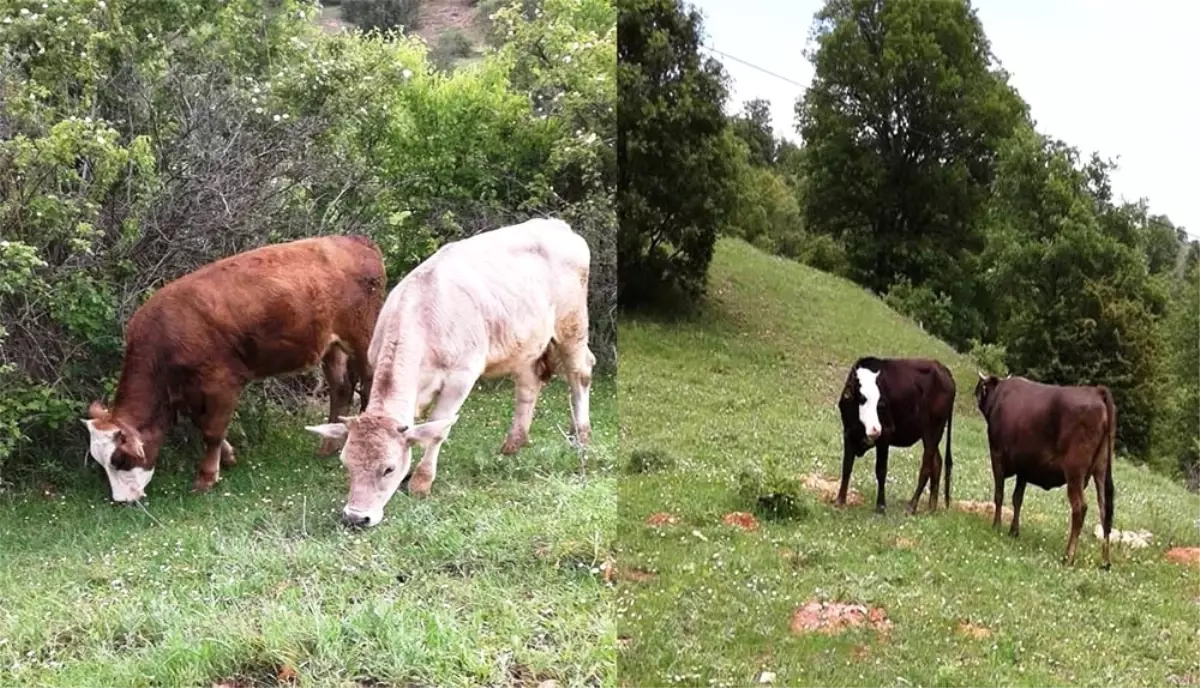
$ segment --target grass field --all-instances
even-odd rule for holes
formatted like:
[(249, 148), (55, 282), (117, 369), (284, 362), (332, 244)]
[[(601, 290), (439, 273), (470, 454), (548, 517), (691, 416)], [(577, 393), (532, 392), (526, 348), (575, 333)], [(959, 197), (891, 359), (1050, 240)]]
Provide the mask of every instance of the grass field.
[[(348, 484), (338, 459), (315, 457), (316, 438), (301, 429), (301, 419), (284, 419), (257, 445), (236, 447), (240, 461), (207, 497), (188, 494), (198, 442), (171, 450), (149, 488), (148, 511), (108, 504), (108, 489), (99, 467), (60, 494), (4, 493), (0, 497), (0, 685), (79, 686), (255, 686), (289, 684), (330, 686), (533, 685), (552, 679), (562, 686), (615, 685), (615, 598), (601, 566), (611, 550), (615, 527), (616, 385), (601, 379), (593, 388), (593, 443), (585, 471), (558, 429), (569, 427), (566, 387), (557, 381), (544, 392), (534, 421), (532, 444), (510, 459), (498, 454), (513, 409), (511, 382), (474, 392), (443, 451), (432, 498), (419, 502), (399, 492), (388, 505), (384, 523), (363, 533), (346, 530), (336, 521)], [(80, 462), (86, 436), (80, 425)]]
[[(754, 507), (738, 498), (737, 477), (743, 466), (766, 464), (782, 474), (818, 473), (836, 480), (841, 461), (840, 423), (834, 406), (849, 366), (860, 355), (937, 357), (951, 367), (959, 388), (954, 427), (953, 499), (991, 501), (992, 486), (983, 421), (972, 403), (976, 372), (972, 364), (851, 283), (756, 251), (742, 242), (721, 241), (710, 276), (710, 299), (699, 314), (673, 323), (628, 317), (620, 322), (620, 463), (627, 471), (618, 484), (618, 672), (621, 685), (754, 685), (769, 671), (775, 685), (868, 686), (1061, 685), (1163, 686), (1200, 684), (1200, 574), (1163, 560), (1168, 544), (1197, 545), (1200, 499), (1164, 478), (1119, 461), (1115, 471), (1115, 528), (1151, 530), (1153, 546), (1137, 550), (1115, 544), (1112, 571), (1100, 571), (1094, 490), (1088, 489), (1089, 510), (1075, 568), (1061, 566), (1070, 516), (1064, 491), (1027, 490), (1019, 540), (991, 530), (991, 518), (957, 511), (904, 515), (904, 504), (915, 487), (920, 448), (891, 450), (887, 515), (874, 515), (874, 452), (858, 460), (852, 482), (865, 504), (838, 510), (814, 499), (801, 519), (764, 521), (758, 530), (744, 531), (721, 521), (724, 514)], [(832, 636), (791, 632), (792, 614), (810, 599), (861, 603), (884, 608), (893, 626), (886, 633), (863, 627)], [(666, 512), (677, 520), (651, 528), (647, 517)], [(632, 473), (633, 461), (650, 469)]]

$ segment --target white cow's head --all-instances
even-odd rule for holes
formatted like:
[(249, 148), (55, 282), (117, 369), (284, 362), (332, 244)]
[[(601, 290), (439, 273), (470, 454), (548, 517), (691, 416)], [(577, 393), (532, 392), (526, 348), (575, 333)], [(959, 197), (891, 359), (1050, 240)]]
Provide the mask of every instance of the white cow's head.
[(114, 420), (109, 411), (96, 402), (89, 407), (90, 418), (82, 420), (90, 434), (90, 456), (105, 469), (111, 487), (113, 501), (125, 503), (136, 502), (145, 496), (145, 488), (153, 477), (154, 469), (153, 457), (148, 458), (143, 441), (137, 430)]
[(357, 417), (341, 418), (342, 422), (305, 427), (310, 431), (327, 439), (344, 443), (341, 453), (341, 461), (348, 471), (350, 484), (347, 502), (342, 512), (342, 520), (349, 525), (367, 527), (378, 525), (382, 521), (384, 508), (399, 487), (410, 468), (413, 445), (426, 446), (444, 440), (457, 417), (405, 427), (391, 417), (381, 414), (365, 413)]
[(859, 403), (858, 414), (868, 440), (872, 442), (878, 438), (882, 431), (882, 426), (879, 414), (879, 403), (881, 394), (878, 383), (879, 372), (875, 372), (861, 366), (855, 371), (858, 382), (859, 394)]

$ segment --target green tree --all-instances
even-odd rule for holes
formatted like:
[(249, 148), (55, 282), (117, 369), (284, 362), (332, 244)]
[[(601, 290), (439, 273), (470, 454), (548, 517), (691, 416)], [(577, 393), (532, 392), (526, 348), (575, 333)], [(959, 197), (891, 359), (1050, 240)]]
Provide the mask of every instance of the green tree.
[(1152, 430), (1162, 406), (1163, 350), (1158, 321), (1167, 302), (1162, 282), (1149, 276), (1144, 254), (1121, 239), (1136, 233), (1131, 224), (1120, 228), (1102, 190), (1107, 187), (1107, 169), (1094, 158), (1084, 165), (1075, 150), (1024, 127), (1003, 147), (997, 167), (994, 196), (989, 213), (991, 240), (983, 274), (993, 299), (997, 338), (1007, 349), (1007, 362), (1014, 371), (1051, 384), (1103, 384), (1112, 388), (1119, 411), (1118, 441), (1127, 452), (1144, 459), (1150, 457)]
[(624, 305), (646, 304), (667, 288), (694, 296), (702, 293), (719, 226), (727, 213), (734, 171), (728, 160), (727, 120), (722, 110), (728, 92), (720, 63), (700, 55), (702, 23), (699, 13), (677, 0), (620, 0), (618, 7), (618, 109), (617, 113), (619, 302)]
[[(1026, 116), (1027, 106), (1007, 83), (1007, 76), (996, 66), (978, 16), (966, 1), (916, 0), (829, 0), (817, 15), (815, 26), (814, 79), (796, 107), (799, 129), (805, 141), (805, 221), (809, 230), (829, 233), (844, 240), (857, 281), (882, 293), (900, 276), (950, 295), (963, 309), (977, 298), (967, 256), (983, 249), (983, 239), (976, 222), (987, 197), (997, 147)], [(938, 333), (962, 344), (975, 325)]]
[(768, 101), (761, 99), (753, 99), (743, 104), (743, 111), (732, 119), (732, 130), (747, 146), (749, 164), (760, 167), (771, 166), (775, 161), (777, 144), (772, 127)]

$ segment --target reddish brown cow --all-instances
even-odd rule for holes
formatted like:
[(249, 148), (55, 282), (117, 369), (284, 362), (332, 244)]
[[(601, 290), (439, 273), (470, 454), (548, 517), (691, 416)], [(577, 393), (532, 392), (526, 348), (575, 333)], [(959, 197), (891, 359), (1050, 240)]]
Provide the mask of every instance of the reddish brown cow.
[(872, 445), (876, 446), (877, 512), (885, 511), (885, 488), (889, 446), (910, 447), (920, 440), (923, 445), (923, 455), (916, 489), (908, 506), (908, 513), (914, 513), (926, 483), (930, 483), (929, 511), (936, 511), (942, 462), (938, 447), (944, 429), (946, 434), (946, 456), (945, 502), (949, 507), (952, 464), (951, 442), (953, 407), (957, 389), (950, 371), (938, 361), (929, 359), (884, 359), (866, 357), (854, 362), (838, 403), (843, 426), (844, 449), (842, 474), (837, 503), (844, 506), (855, 459), (865, 454)]
[[(367, 356), (373, 329), (386, 293), (386, 278), (380, 249), (364, 236), (330, 236), (262, 247), (211, 263), (162, 287), (134, 313), (126, 328), (124, 362), (111, 409), (94, 402), (89, 409), (90, 453), (106, 470), (115, 501), (126, 502), (139, 500), (152, 476), (163, 437), (179, 413), (190, 417), (203, 434), (206, 450), (193, 485), (196, 492), (209, 491), (219, 478), (219, 469), (236, 463), (231, 445), (226, 440), (227, 427), (242, 389), (249, 381), (301, 371), (321, 362), (330, 388), (330, 421), (346, 414), (358, 381), (363, 409), (368, 401), (372, 376)], [(321, 446), (324, 454), (337, 447), (332, 441)]]
[(981, 375), (975, 391), (978, 406), (987, 423), (994, 484), (995, 513), (992, 527), (1000, 527), (1004, 483), (1007, 477), (1016, 476), (1010, 536), (1019, 536), (1019, 519), (1027, 482), (1046, 490), (1066, 485), (1071, 511), (1071, 527), (1064, 563), (1073, 564), (1079, 534), (1082, 529), (1087, 508), (1083, 494), (1090, 480), (1094, 479), (1104, 538), (1102, 556), (1104, 569), (1110, 566), (1109, 541), (1114, 509), (1114, 486), (1112, 480), (1112, 461), (1116, 424), (1116, 409), (1111, 394), (1105, 386), (1057, 386), (1038, 383), (1021, 377), (1001, 379)]

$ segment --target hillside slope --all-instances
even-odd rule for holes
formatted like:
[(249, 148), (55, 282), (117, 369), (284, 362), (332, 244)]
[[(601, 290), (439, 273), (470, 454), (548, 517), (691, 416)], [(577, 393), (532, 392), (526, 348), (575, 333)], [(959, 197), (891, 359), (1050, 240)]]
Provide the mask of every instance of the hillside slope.
[[(861, 355), (938, 357), (952, 369), (959, 389), (954, 421), (953, 499), (991, 501), (992, 486), (983, 421), (973, 405), (974, 365), (860, 288), (844, 280), (759, 252), (742, 242), (721, 241), (710, 275), (710, 297), (700, 315), (672, 322), (627, 317), (619, 324), (621, 453), (627, 472), (619, 486), (620, 674), (622, 685), (749, 685), (770, 671), (775, 685), (1188, 685), (1197, 682), (1200, 645), (1197, 626), (1200, 580), (1195, 570), (1163, 561), (1167, 545), (1196, 544), (1200, 499), (1167, 480), (1118, 461), (1115, 528), (1152, 531), (1153, 545), (1141, 550), (1115, 545), (1113, 570), (1100, 572), (1094, 491), (1088, 490), (1089, 511), (1075, 569), (1060, 565), (1070, 517), (1064, 491), (1027, 491), (1019, 540), (992, 531), (989, 517), (954, 511), (905, 516), (904, 505), (915, 487), (920, 448), (891, 450), (886, 517), (874, 516), (874, 453), (859, 459), (851, 482), (866, 502), (840, 511), (814, 500), (804, 517), (744, 530), (722, 522), (726, 513), (754, 507), (738, 496), (737, 477), (743, 467), (771, 465), (786, 476), (816, 473), (836, 480), (840, 464), (840, 423), (834, 406), (849, 365)], [(793, 631), (793, 614), (810, 600), (860, 603), (885, 609), (892, 625), (887, 633), (859, 628), (834, 636)], [(630, 465), (665, 467), (634, 474)]]

